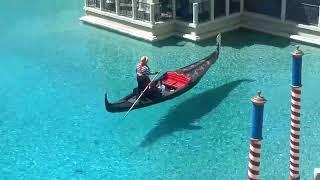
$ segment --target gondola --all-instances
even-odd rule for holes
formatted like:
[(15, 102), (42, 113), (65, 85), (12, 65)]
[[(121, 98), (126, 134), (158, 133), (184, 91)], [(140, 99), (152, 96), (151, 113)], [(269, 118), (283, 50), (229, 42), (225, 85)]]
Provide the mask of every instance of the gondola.
[[(179, 69), (172, 71), (165, 72), (162, 76), (152, 82), (156, 85), (160, 80), (165, 87), (165, 90), (163, 94), (159, 94), (158, 92), (146, 91), (146, 95), (142, 98), (138, 100), (132, 109), (136, 109), (141, 108), (155, 104), (160, 103), (165, 101), (176, 97), (186, 92), (195, 86), (201, 79), (211, 66), (213, 64), (216, 62), (219, 56), (221, 43), (221, 37), (220, 33), (217, 37), (217, 46), (214, 52), (213, 52), (208, 56), (194, 63)], [(107, 111), (112, 112), (121, 112), (128, 111), (132, 106), (140, 95), (136, 93), (136, 87), (132, 93), (123, 98), (116, 102), (112, 103), (108, 102), (107, 92), (105, 95), (105, 107)]]

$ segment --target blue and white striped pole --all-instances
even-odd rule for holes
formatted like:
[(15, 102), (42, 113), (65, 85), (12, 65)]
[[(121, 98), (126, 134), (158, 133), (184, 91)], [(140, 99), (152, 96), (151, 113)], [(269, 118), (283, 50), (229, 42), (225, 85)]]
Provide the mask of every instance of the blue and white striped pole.
[(260, 171), (261, 148), (262, 134), (263, 120), (263, 116), (264, 104), (266, 103), (266, 99), (265, 98), (261, 96), (261, 92), (259, 91), (257, 96), (253, 97), (251, 100), (253, 104), (252, 123), (252, 129), (250, 141), (250, 148), (249, 159), (250, 157), (248, 168), (248, 180), (255, 180), (259, 179)]
[(301, 85), (302, 87), (301, 81), (302, 59), (303, 53), (297, 46), (297, 48), (292, 54), (292, 74), (291, 97), (291, 119), (290, 142), (290, 180), (299, 180), (300, 178), (299, 169), (300, 149), (299, 144), (300, 146), (300, 122), (301, 100)]

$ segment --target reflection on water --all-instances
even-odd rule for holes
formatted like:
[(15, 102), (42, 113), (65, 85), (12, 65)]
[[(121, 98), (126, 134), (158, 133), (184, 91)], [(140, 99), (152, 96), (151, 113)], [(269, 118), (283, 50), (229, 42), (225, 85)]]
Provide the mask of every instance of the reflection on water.
[[(201, 127), (193, 124), (194, 122), (213, 110), (229, 95), (229, 93), (239, 86), (242, 83), (247, 82), (251, 82), (254, 80), (245, 79), (230, 82), (216, 88), (208, 90), (204, 92), (187, 99), (179, 104), (173, 107), (166, 115), (162, 117), (157, 125), (152, 129), (149, 132), (145, 137), (145, 139), (141, 142), (140, 146), (144, 147), (150, 145), (162, 137), (169, 135), (176, 131), (185, 130), (196, 130), (201, 129)], [(210, 101), (207, 100), (210, 99)]]

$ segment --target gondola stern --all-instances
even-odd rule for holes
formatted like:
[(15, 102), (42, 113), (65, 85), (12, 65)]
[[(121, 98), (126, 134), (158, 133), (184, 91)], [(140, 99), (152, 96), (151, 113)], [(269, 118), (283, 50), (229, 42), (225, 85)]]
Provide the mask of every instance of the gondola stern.
[(108, 112), (113, 112), (112, 104), (108, 101), (108, 97), (106, 92), (105, 94), (105, 107)]

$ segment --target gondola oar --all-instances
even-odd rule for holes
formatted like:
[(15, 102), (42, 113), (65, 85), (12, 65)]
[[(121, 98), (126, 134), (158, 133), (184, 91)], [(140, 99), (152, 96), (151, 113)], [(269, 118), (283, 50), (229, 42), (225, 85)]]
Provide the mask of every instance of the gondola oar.
[(123, 118), (122, 120), (124, 120), (128, 114), (139, 100), (147, 89), (148, 89), (150, 85), (160, 73), (162, 71), (160, 70), (152, 79), (151, 81), (142, 92), (131, 107), (127, 112)]

